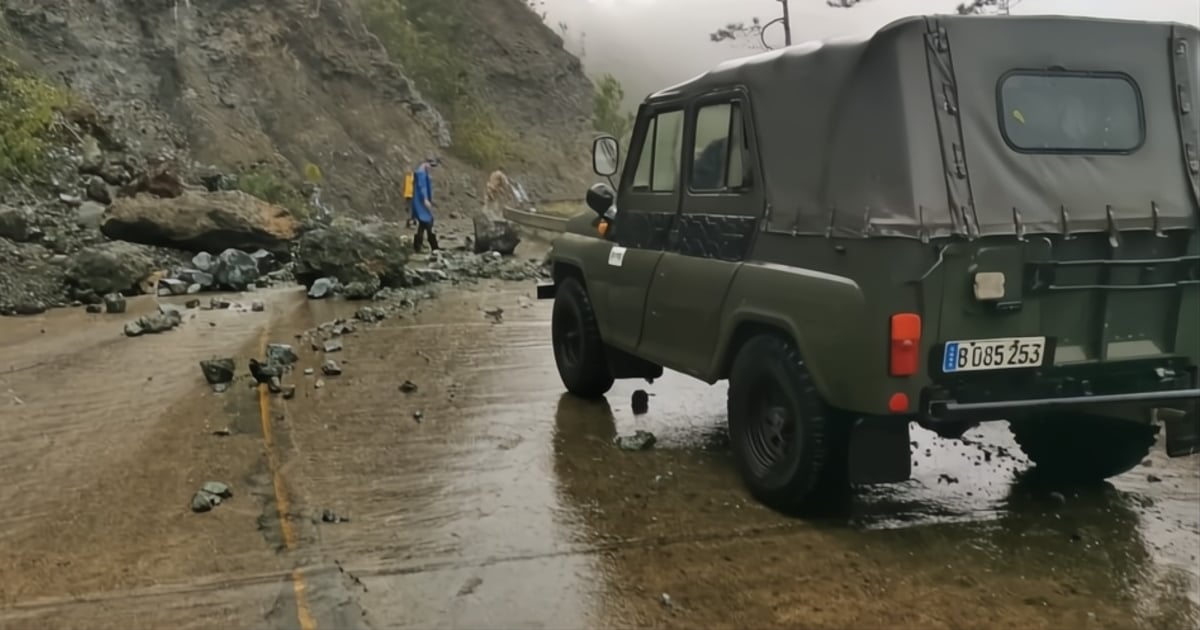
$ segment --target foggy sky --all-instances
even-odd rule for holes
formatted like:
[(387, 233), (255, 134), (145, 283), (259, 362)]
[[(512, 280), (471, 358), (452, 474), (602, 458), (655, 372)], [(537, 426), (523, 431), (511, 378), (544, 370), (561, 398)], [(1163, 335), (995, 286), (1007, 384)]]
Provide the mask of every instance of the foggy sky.
[[(636, 103), (648, 93), (696, 76), (724, 59), (752, 53), (753, 49), (734, 43), (710, 43), (708, 33), (729, 22), (747, 22), (756, 15), (768, 21), (780, 14), (777, 0), (544, 0), (548, 23), (557, 30), (558, 22), (566, 23), (568, 48), (579, 54), (579, 35), (583, 34), (583, 61), (590, 75), (613, 73), (625, 86), (629, 102)], [(794, 42), (870, 32), (908, 14), (952, 13), (960, 0), (865, 0), (854, 9), (837, 9), (826, 6), (825, 0), (790, 0)], [(1180, 22), (1200, 26), (1200, 0), (1021, 0), (1012, 4), (1012, 14), (1060, 14)], [(772, 32), (781, 41), (781, 30)]]

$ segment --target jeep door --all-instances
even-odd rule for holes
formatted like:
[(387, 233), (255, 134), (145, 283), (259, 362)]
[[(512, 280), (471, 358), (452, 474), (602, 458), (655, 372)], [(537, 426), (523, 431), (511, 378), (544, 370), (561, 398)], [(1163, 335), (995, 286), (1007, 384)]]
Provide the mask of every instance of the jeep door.
[(746, 95), (739, 90), (706, 95), (690, 103), (687, 112), (685, 169), (682, 180), (683, 198), (680, 211), (669, 234), (666, 249), (651, 282), (639, 355), (696, 377), (709, 368), (716, 348), (723, 302), (734, 276), (750, 248), (751, 240), (764, 207), (762, 190), (751, 174), (756, 172)]
[(618, 189), (616, 218), (612, 226), (613, 240), (605, 267), (595, 273), (603, 288), (606, 315), (600, 323), (602, 335), (608, 344), (634, 353), (642, 336), (642, 320), (651, 278), (667, 244), (667, 237), (678, 208), (684, 122), (683, 105), (668, 103), (647, 103), (640, 110), (627, 165)]

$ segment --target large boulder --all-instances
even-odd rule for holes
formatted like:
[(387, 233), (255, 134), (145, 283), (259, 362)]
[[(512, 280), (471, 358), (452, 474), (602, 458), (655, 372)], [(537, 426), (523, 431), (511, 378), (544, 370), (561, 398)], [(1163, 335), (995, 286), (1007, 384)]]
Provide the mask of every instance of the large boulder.
[(358, 286), (403, 286), (405, 279), (404, 269), (411, 249), (403, 237), (404, 229), (397, 223), (373, 223), (367, 224), (350, 221), (339, 221), (332, 225), (310, 230), (300, 237), (296, 253), (295, 277), (307, 286), (324, 277), (336, 279), (343, 286), (362, 283)]
[(117, 199), (105, 214), (100, 230), (110, 238), (153, 245), (161, 245), (195, 252), (206, 251), (220, 251), (230, 248), (253, 251), (259, 249), (286, 254), (289, 242), (296, 237), (298, 224), (288, 210), (239, 191), (201, 192), (189, 190), (174, 198), (161, 198), (145, 194)]
[(512, 255), (521, 240), (520, 236), (514, 224), (505, 220), (495, 220), (488, 217), (477, 217), (473, 219), (475, 236), (474, 241), (474, 253), (498, 252), (504, 255)]
[(78, 294), (89, 294), (97, 296), (113, 293), (132, 293), (138, 285), (157, 270), (158, 266), (152, 256), (140, 246), (130, 243), (110, 242), (80, 250), (69, 258), (66, 265), (66, 281)]

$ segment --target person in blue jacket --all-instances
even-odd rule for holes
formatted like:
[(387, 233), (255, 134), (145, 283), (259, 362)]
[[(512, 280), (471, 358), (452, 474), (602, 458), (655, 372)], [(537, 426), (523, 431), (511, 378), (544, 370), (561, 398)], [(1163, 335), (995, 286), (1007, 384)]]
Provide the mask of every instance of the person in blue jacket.
[(414, 251), (421, 251), (425, 235), (427, 235), (432, 252), (440, 249), (436, 235), (433, 230), (434, 217), (433, 212), (431, 169), (439, 165), (439, 159), (433, 156), (421, 162), (414, 173), (412, 209), (414, 217), (417, 221), (418, 227), (413, 243)]

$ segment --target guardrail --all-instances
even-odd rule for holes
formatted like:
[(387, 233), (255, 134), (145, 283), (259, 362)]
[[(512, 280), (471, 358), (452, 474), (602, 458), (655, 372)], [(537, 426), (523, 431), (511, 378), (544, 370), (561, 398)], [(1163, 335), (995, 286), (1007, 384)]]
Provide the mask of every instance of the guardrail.
[(508, 220), (530, 228), (551, 231), (561, 232), (565, 231), (566, 225), (569, 219), (554, 216), (525, 211), (509, 207), (504, 207), (504, 217)]

